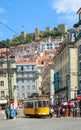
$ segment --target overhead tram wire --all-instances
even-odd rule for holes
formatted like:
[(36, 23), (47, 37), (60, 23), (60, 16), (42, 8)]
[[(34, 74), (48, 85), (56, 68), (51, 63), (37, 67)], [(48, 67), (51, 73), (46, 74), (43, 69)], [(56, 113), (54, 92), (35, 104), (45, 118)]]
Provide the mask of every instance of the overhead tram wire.
[(19, 35), (19, 34), (7, 25), (5, 24), (1, 21), (0, 20), (0, 24), (1, 24), (11, 31), (18, 35)]

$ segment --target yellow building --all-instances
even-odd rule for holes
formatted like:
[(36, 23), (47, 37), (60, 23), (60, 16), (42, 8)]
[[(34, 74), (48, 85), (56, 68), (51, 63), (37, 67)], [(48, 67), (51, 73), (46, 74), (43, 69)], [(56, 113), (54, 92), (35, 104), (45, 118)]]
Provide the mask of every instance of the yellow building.
[(60, 103), (62, 101), (68, 101), (72, 99), (76, 98), (77, 81), (77, 57), (76, 52), (77, 54), (75, 43), (72, 44), (70, 43), (66, 44), (64, 44), (59, 48), (55, 57), (54, 58), (54, 80), (55, 96), (55, 100), (56, 104)]

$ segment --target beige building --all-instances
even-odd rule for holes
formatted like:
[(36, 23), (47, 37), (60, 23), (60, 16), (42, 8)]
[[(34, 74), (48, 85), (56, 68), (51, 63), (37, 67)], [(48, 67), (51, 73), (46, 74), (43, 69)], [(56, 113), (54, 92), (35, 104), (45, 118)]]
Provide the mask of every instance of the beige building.
[(57, 104), (63, 101), (68, 101), (72, 99), (75, 99), (77, 95), (76, 96), (77, 92), (76, 89), (77, 91), (77, 55), (76, 55), (77, 53), (75, 43), (69, 43), (67, 44), (63, 44), (59, 49), (55, 57), (54, 58), (54, 80), (55, 96), (55, 100), (56, 104)]
[(53, 59), (51, 56), (39, 56), (36, 62), (37, 74), (37, 92), (40, 96), (42, 93), (41, 89), (42, 91), (42, 76), (44, 69), (44, 65), (51, 62)]
[(2, 56), (0, 54), (0, 99), (7, 99), (8, 98), (9, 99), (14, 98), (14, 86), (16, 86), (16, 66), (14, 61), (14, 57), (8, 55), (4, 56), (6, 55)]
[(50, 104), (53, 105), (54, 103), (54, 62), (52, 61), (51, 63), (45, 64), (44, 69), (42, 76), (42, 90), (43, 94), (48, 96), (50, 100)]

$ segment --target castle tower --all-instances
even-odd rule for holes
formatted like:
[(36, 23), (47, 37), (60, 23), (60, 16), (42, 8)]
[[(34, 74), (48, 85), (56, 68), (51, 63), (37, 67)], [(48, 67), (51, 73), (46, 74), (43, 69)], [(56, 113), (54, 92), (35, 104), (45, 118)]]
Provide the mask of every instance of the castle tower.
[(50, 32), (51, 31), (50, 27), (46, 27), (46, 32)]
[(22, 39), (26, 39), (26, 34), (27, 36), (26, 32), (22, 31), (21, 34)]
[(40, 36), (40, 31), (37, 27), (35, 30), (35, 40), (39, 40), (40, 39), (39, 34)]
[(66, 33), (67, 32), (67, 28), (66, 24), (59, 24), (58, 27), (58, 31)]

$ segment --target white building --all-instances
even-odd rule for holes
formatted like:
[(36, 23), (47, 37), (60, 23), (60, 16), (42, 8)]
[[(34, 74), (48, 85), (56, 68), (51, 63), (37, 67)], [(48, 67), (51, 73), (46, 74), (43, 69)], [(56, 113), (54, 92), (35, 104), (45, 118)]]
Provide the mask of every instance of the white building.
[(32, 93), (36, 93), (36, 81), (35, 77), (36, 71), (36, 60), (34, 59), (24, 59), (26, 60), (23, 59), (22, 61), (16, 62), (17, 72), (17, 81), (16, 79), (17, 83), (17, 89), (18, 99), (23, 99), (28, 97), (31, 96)]

